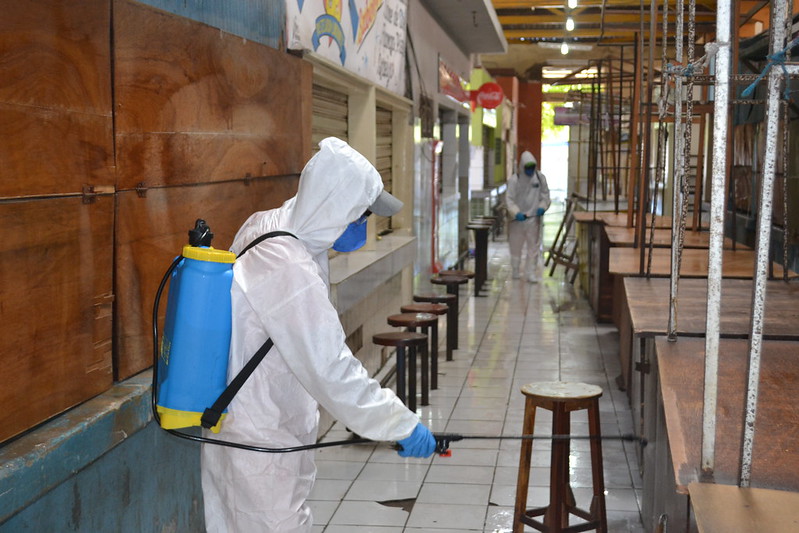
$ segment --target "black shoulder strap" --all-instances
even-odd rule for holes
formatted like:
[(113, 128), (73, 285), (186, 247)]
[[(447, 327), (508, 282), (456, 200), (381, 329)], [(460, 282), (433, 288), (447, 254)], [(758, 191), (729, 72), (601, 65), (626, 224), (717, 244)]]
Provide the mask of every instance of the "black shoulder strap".
[[(206, 408), (201, 418), (201, 424), (203, 428), (209, 429), (215, 426), (219, 421), (223, 412), (228, 406), (232, 400), (269, 351), (274, 344), (270, 337), (265, 342), (250, 359), (221, 394), (210, 408)], [(296, 239), (297, 237), (289, 232), (281, 231), (273, 231), (260, 236), (250, 243), (238, 254), (237, 258), (239, 258), (250, 249), (267, 239), (272, 237), (283, 236), (290, 236)]]
[(267, 233), (260, 236), (247, 245), (237, 256), (238, 259), (245, 254), (248, 250), (264, 241), (269, 238), (281, 236), (289, 236), (297, 239), (297, 237), (290, 232), (282, 231), (274, 231)]

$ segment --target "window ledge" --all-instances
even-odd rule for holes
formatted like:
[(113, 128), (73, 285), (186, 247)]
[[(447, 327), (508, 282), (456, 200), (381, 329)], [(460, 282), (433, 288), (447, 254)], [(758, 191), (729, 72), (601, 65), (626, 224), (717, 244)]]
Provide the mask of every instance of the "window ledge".
[(339, 314), (345, 313), (376, 288), (414, 262), (416, 255), (416, 238), (411, 236), (388, 235), (377, 241), (372, 248), (349, 253), (339, 254), (330, 260), (330, 283), (331, 299)]

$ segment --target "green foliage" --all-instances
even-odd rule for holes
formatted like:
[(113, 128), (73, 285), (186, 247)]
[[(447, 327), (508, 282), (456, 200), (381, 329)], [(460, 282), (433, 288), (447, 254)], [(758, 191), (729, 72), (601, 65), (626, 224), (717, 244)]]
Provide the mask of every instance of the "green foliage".
[(552, 102), (542, 102), (542, 143), (551, 143), (564, 142), (568, 141), (569, 135), (568, 126), (554, 126), (555, 106)]
[[(569, 138), (569, 133), (568, 126), (558, 126), (554, 125), (555, 105), (562, 105), (562, 103), (555, 104), (551, 102), (544, 101), (542, 104), (542, 142), (547, 143), (567, 142)], [(545, 84), (543, 87), (543, 93), (565, 93), (573, 90), (578, 91), (582, 88), (582, 84), (568, 85), (562, 85), (554, 86)]]

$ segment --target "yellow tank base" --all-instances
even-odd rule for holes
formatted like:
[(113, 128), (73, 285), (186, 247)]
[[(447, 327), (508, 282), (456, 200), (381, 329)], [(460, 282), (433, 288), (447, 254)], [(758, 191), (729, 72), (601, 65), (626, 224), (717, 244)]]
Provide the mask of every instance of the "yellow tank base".
[[(156, 405), (156, 408), (159, 415), (161, 427), (166, 430), (193, 427), (202, 427), (201, 418), (203, 413), (177, 410)], [(219, 433), (221, 429), (221, 425), (227, 415), (223, 413), (218, 423), (209, 429), (214, 433)]]

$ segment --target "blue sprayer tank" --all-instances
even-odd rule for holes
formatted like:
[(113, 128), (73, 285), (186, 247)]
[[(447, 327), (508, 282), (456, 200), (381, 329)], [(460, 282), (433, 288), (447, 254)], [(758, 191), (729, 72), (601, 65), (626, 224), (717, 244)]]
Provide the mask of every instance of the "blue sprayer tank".
[[(174, 429), (201, 425), (200, 420), (205, 409), (211, 406), (226, 387), (231, 328), (231, 300), (230, 293), (233, 276), (233, 264), (236, 258), (232, 252), (215, 249), (209, 246), (194, 246), (190, 244), (183, 247), (182, 258), (171, 275), (164, 330), (158, 363), (158, 392), (156, 406), (163, 429)], [(193, 242), (211, 244), (209, 238)], [(219, 432), (221, 421), (211, 431)], [(206, 235), (213, 236), (205, 225)]]

